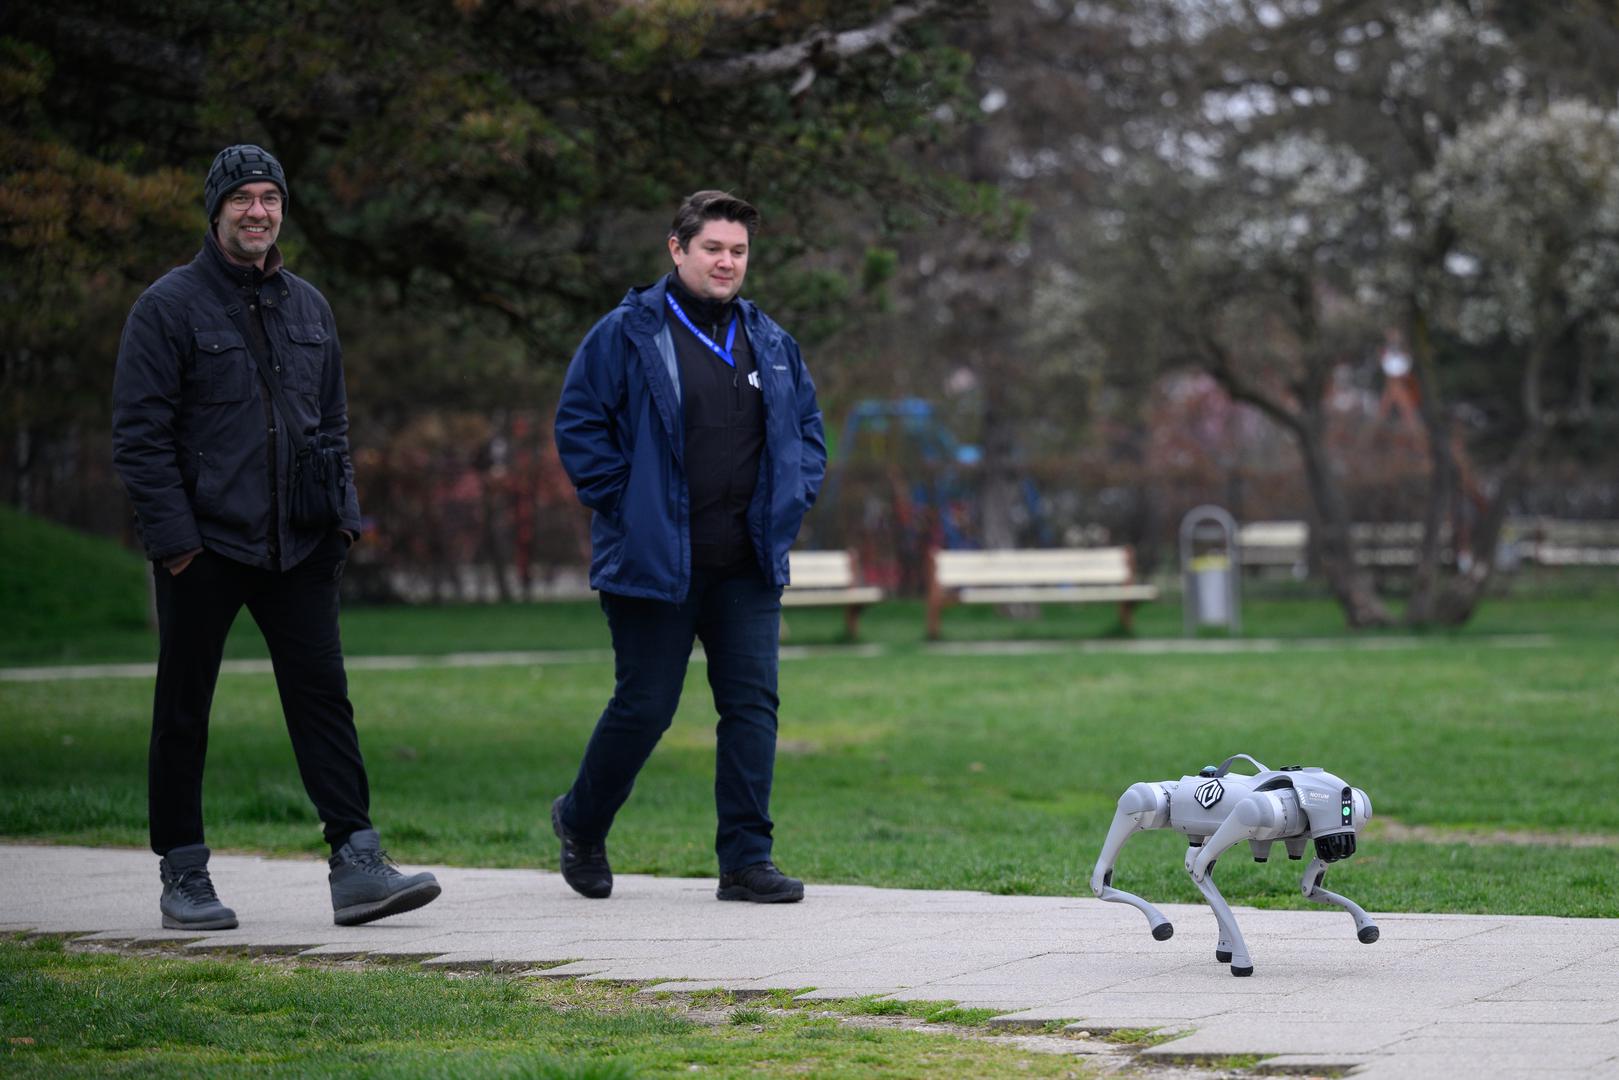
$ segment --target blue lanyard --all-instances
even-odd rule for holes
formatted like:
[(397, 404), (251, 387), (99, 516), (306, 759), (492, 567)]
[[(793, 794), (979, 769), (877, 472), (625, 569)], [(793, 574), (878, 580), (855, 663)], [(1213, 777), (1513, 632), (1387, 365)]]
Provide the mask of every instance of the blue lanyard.
[(733, 316), (728, 328), (725, 345), (721, 346), (692, 323), (671, 292), (666, 292), (666, 298), (670, 307), (685, 327), (689, 330), (729, 366), (735, 369), (735, 362), (732, 350), (736, 334), (737, 319)]

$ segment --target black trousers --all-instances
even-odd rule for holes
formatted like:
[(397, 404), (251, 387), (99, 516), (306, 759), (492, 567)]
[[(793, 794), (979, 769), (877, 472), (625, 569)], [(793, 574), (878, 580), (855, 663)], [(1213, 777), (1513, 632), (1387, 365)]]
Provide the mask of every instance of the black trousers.
[(368, 784), (348, 694), (338, 626), (338, 583), (346, 558), (346, 540), (334, 530), (301, 564), (279, 573), (245, 565), (205, 549), (178, 577), (154, 565), (160, 645), (149, 759), (149, 821), (152, 850), (161, 856), (176, 847), (204, 842), (202, 792), (210, 711), (228, 631), (241, 608), (246, 606), (267, 642), (286, 722), (305, 789), (323, 821), (325, 839), (336, 849), (354, 831), (370, 827)]

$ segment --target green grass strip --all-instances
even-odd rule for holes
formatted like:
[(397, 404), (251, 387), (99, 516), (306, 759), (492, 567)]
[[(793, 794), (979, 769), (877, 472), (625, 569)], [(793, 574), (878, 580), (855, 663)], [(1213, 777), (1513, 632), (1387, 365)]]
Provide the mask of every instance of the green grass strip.
[(58, 941), (25, 942), (0, 939), (0, 1073), (17, 1078), (116, 1077), (531, 1077), (540, 1080), (627, 1080), (640, 1077), (767, 1077), (796, 1074), (823, 1077), (1054, 1077), (1086, 1075), (1071, 1058), (1038, 1054), (945, 1034), (856, 1026), (819, 1013), (751, 1009), (733, 1022), (699, 1024), (674, 1006), (638, 1004), (631, 988), (494, 975), (453, 976), (401, 967), (353, 970), (218, 958), (163, 958), (70, 952)]

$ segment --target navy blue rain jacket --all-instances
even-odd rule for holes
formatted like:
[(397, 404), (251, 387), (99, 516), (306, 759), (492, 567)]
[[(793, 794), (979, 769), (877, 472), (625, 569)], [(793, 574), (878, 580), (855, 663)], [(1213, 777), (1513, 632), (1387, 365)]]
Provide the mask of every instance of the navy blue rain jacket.
[[(276, 500), (271, 499), (268, 427), (263, 385), (239, 323), (250, 299), (259, 302), (272, 357), (306, 440), (321, 430), (338, 439), (348, 472), (347, 501), (338, 527), (358, 536), (361, 524), (347, 444), (348, 415), (340, 346), (331, 309), (319, 290), (283, 268), (266, 275), (228, 264), (210, 235), (195, 259), (160, 278), (137, 299), (125, 325), (113, 380), (113, 460), (133, 504), (146, 553), (153, 561), (204, 547), (246, 564), (275, 569), (294, 566), (315, 549), (325, 533), (296, 529), (290, 525), (288, 488), (295, 453), (284, 430), (276, 437)], [(220, 275), (242, 310), (235, 319), (203, 275)], [(276, 530), (281, 566), (270, 566), (270, 530)], [(275, 409), (276, 426), (286, 424)]]
[[(554, 428), (559, 456), (584, 505), (593, 510), (591, 585), (599, 591), (678, 603), (685, 601), (691, 582), (690, 500), (683, 460), (684, 425), (675, 346), (666, 321), (665, 281), (632, 291), (586, 335), (568, 367)], [(765, 411), (765, 444), (758, 481), (747, 514), (750, 535), (766, 581), (779, 587), (789, 583), (788, 552), (825, 476), (826, 453), (821, 416), (811, 378), (793, 338), (748, 300), (736, 301), (757, 364)]]

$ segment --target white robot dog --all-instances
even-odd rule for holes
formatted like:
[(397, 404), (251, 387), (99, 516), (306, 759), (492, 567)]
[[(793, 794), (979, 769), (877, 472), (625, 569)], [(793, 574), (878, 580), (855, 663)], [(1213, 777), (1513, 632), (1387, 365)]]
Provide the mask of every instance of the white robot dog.
[[(1300, 882), (1305, 898), (1343, 908), (1354, 918), (1359, 941), (1369, 944), (1379, 939), (1379, 929), (1365, 911), (1351, 900), (1322, 888), (1326, 865), (1351, 856), (1356, 851), (1356, 833), (1373, 815), (1367, 794), (1317, 767), (1292, 765), (1273, 771), (1247, 754), (1235, 754), (1217, 767), (1208, 765), (1197, 775), (1174, 780), (1135, 783), (1123, 795), (1091, 879), (1092, 890), (1103, 900), (1128, 904), (1145, 913), (1155, 940), (1170, 939), (1174, 927), (1153, 905), (1133, 894), (1112, 887), (1113, 868), (1123, 844), (1138, 831), (1172, 827), (1189, 838), (1185, 868), (1215, 913), (1221, 933), (1215, 956), (1238, 977), (1252, 975), (1252, 961), (1231, 909), (1211, 879), (1216, 860), (1239, 841), (1248, 840), (1255, 862), (1266, 862), (1273, 842), (1281, 839), (1291, 860), (1302, 859), (1307, 838), (1314, 841), (1315, 854)], [(1229, 773), (1233, 763), (1241, 758), (1260, 770), (1253, 776)]]

